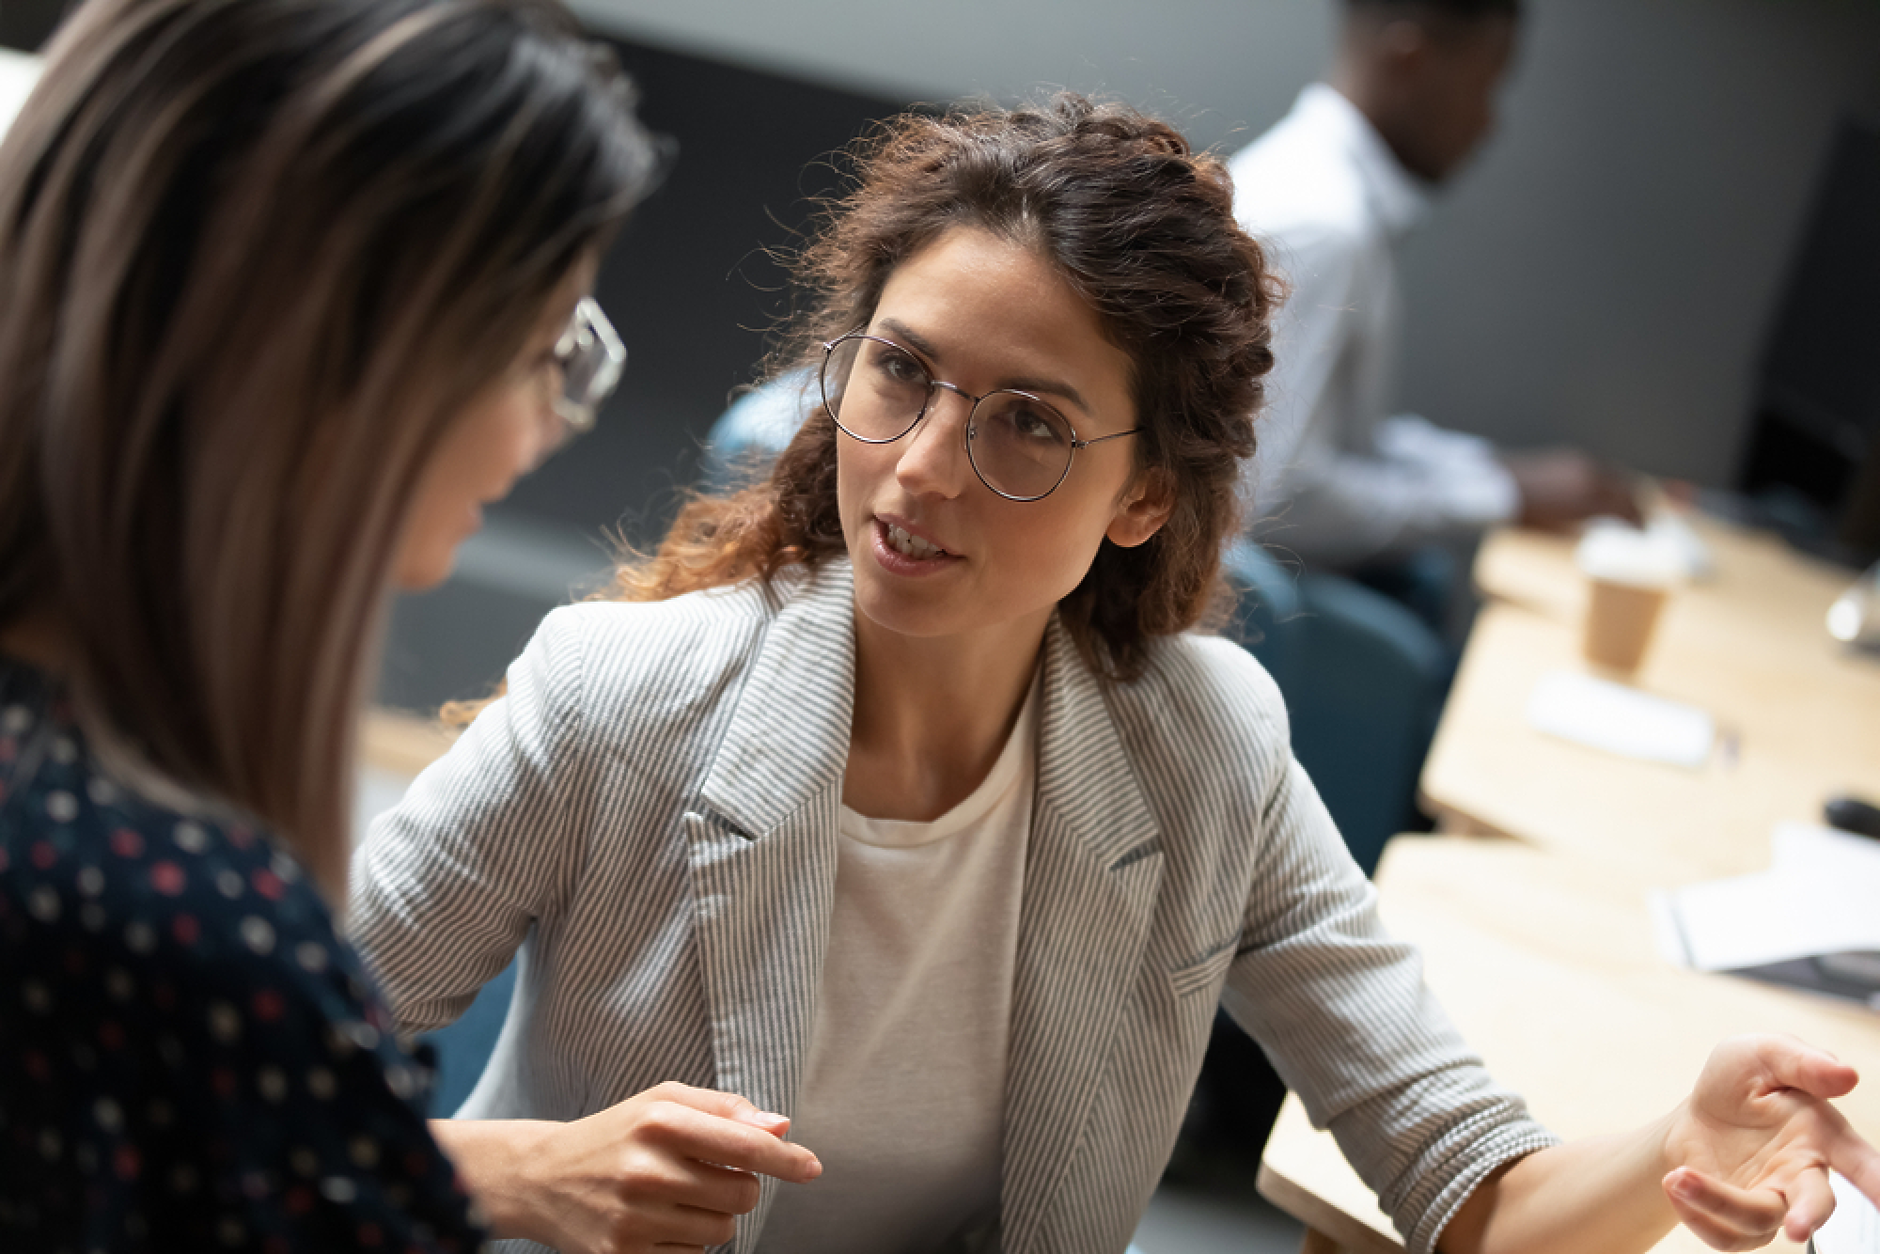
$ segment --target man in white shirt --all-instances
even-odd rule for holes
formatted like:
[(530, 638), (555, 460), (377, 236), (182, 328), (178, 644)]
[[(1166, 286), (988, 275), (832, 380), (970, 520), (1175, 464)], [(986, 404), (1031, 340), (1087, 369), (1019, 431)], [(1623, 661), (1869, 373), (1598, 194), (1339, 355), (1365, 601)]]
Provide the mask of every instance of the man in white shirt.
[(1238, 218), (1271, 252), (1293, 289), (1275, 334), (1276, 363), (1251, 486), (1259, 536), (1303, 557), (1309, 569), (1354, 569), (1400, 559), (1425, 545), (1469, 543), (1485, 528), (1505, 521), (1559, 528), (1599, 513), (1637, 519), (1637, 507), (1624, 476), (1575, 451), (1507, 454), (1480, 438), (1441, 429), (1413, 415), (1388, 415), (1403, 317), (1394, 251), (1427, 211), (1434, 189), (1462, 166), (1492, 127), (1495, 94), (1513, 55), (1519, 0), (1345, 0), (1338, 50), (1326, 82), (1309, 85), (1286, 118), (1231, 160)]

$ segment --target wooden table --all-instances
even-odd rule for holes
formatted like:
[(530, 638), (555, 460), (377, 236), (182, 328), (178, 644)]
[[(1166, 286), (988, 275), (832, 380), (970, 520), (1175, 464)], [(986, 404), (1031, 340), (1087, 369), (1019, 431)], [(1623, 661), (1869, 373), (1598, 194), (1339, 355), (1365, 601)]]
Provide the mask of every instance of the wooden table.
[[(1425, 955), (1427, 981), (1500, 1082), (1524, 1094), (1537, 1118), (1567, 1138), (1637, 1128), (1681, 1101), (1715, 1042), (1742, 1032), (1788, 1031), (1851, 1060), (1865, 1060), (1873, 1074), (1838, 1105), (1868, 1140), (1880, 1140), (1880, 1019), (1858, 1007), (1728, 977), (1673, 968), (1655, 954), (1646, 902), (1649, 879), (1584, 859), (1563, 858), (1521, 842), (1453, 837), (1399, 838), (1388, 846), (1378, 873), (1382, 914), (1392, 932), (1417, 944)], [(1261, 1194), (1315, 1230), (1306, 1250), (1393, 1254), (1403, 1249), (1371, 1194), (1346, 1164), (1329, 1134), (1312, 1130), (1298, 1101), (1290, 1097), (1266, 1150), (1259, 1181)], [(1709, 1247), (1680, 1227), (1655, 1249), (1692, 1254)], [(1768, 1248), (1792, 1253), (1802, 1248), (1779, 1240)]]
[[(1682, 1099), (1716, 1041), (1743, 1031), (1790, 1031), (1852, 1060), (1880, 1060), (1880, 1015), (1802, 993), (1678, 969), (1657, 957), (1645, 899), (1650, 889), (1767, 868), (1771, 829), (1781, 820), (1817, 820), (1825, 796), (1845, 790), (1880, 797), (1880, 659), (1848, 651), (1825, 634), (1825, 611), (1853, 576), (1718, 521), (1692, 520), (1715, 557), (1715, 579), (1674, 592), (1644, 665), (1626, 680), (1644, 691), (1708, 709), (1721, 733), (1705, 766), (1689, 769), (1629, 760), (1532, 731), (1524, 711), (1537, 682), (1552, 670), (1592, 671), (1578, 653), (1585, 584), (1574, 568), (1572, 539), (1506, 530), (1485, 542), (1474, 572), (1487, 601), (1477, 620), (1421, 779), (1422, 796), (1445, 830), (1519, 839), (1403, 838), (1388, 847), (1377, 877), (1386, 924), (1425, 951), (1428, 981), (1500, 1081), (1527, 1095), (1538, 1118), (1566, 1136), (1622, 1131), (1661, 1115)], [(1401, 1250), (1389, 1223), (1327, 1135), (1312, 1131), (1298, 1102), (1289, 1099), (1267, 1149), (1259, 1182), (1262, 1194), (1309, 1225), (1308, 1252)], [(1880, 1069), (1841, 1106), (1869, 1140), (1880, 1138)], [(1705, 1246), (1680, 1228), (1659, 1249), (1696, 1252)]]
[(1642, 690), (1710, 710), (1721, 735), (1708, 763), (1697, 770), (1629, 760), (1532, 731), (1524, 718), (1528, 698), (1542, 675), (1560, 669), (1597, 673), (1577, 653), (1585, 586), (1572, 565), (1571, 540), (1515, 530), (1491, 536), (1477, 562), (1476, 577), (1486, 596), (1421, 778), (1421, 796), (1444, 830), (1502, 832), (1554, 850), (1652, 869), (1664, 884), (1756, 871), (1769, 865), (1769, 833), (1779, 820), (1817, 821), (1826, 796), (1847, 790), (1880, 798), (1880, 660), (1834, 642), (1822, 627), (1827, 609), (1852, 576), (1797, 554), (1775, 541), (1712, 522), (1698, 523), (1719, 568), (1714, 580), (1674, 592), (1644, 664), (1630, 681)]

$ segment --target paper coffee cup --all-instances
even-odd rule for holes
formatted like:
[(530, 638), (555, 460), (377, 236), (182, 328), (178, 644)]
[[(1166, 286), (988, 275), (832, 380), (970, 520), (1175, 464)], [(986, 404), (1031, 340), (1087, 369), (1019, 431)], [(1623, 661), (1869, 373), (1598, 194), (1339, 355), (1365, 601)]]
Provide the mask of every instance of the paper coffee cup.
[(1638, 668), (1650, 644), (1670, 590), (1680, 579), (1684, 568), (1679, 556), (1652, 540), (1645, 532), (1619, 527), (1601, 527), (1587, 531), (1576, 552), (1576, 561), (1589, 582), (1581, 650), (1588, 661), (1598, 666), (1628, 673)]

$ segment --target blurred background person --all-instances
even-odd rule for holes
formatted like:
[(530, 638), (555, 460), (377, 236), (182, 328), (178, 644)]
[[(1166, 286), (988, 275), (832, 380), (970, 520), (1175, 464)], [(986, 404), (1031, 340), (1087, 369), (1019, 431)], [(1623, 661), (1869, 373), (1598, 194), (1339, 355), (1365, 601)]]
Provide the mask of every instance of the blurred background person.
[(486, 505), (594, 413), (625, 357), (588, 292), (600, 252), (652, 178), (654, 149), (634, 118), (625, 80), (556, 8), (534, 3), (433, 4), (426, 0), (99, 0), (76, 11), (47, 51), (45, 72), (0, 146), (0, 548), (0, 1245), (9, 1250), (471, 1249), (483, 1239), (465, 1195), (422, 1121), (430, 1069), (399, 1042), (355, 952), (334, 930), (348, 853), (356, 723), (374, 675), (389, 592), (437, 585)]
[[(1460, 170), (1493, 129), (1497, 94), (1516, 51), (1519, 0), (1344, 0), (1335, 56), (1325, 80), (1307, 86), (1286, 118), (1232, 158), (1237, 213), (1248, 230), (1269, 243), (1292, 289), (1276, 337), (1277, 366), (1251, 489), (1256, 532), (1313, 567), (1370, 572), (1389, 589), (1404, 585), (1394, 566), (1427, 544), (1466, 544), (1497, 523), (1560, 528), (1603, 513), (1638, 521), (1638, 507), (1626, 475), (1576, 450), (1507, 453), (1481, 438), (1439, 428), (1418, 415), (1392, 414), (1404, 316), (1397, 261), (1398, 244), (1428, 213), (1437, 190)], [(1458, 343), (1454, 355), (1465, 368), (1476, 348)], [(1430, 608), (1431, 598), (1411, 595), (1413, 607)]]

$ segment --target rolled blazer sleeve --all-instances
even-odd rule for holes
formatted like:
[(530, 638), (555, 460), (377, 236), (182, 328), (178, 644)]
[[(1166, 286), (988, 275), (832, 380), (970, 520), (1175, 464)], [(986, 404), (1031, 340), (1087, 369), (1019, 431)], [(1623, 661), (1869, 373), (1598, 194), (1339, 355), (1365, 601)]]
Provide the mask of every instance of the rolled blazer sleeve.
[[(1412, 1254), (1430, 1251), (1445, 1224), (1482, 1179), (1500, 1165), (1558, 1140), (1530, 1117), (1521, 1098), (1496, 1084), (1424, 984), (1419, 952), (1388, 934), (1377, 916), (1375, 889), (1352, 861), (1312, 782), (1288, 749), (1283, 709), (1275, 744), (1281, 757), (1263, 780), (1261, 841), (1239, 947), (1222, 990), (1222, 1006), (1263, 1046), (1289, 1088), (1299, 1094), (1314, 1125), (1331, 1129), (1345, 1155), (1391, 1216)], [(1253, 696), (1279, 704), (1269, 680)]]
[(419, 776), (400, 805), (378, 818), (354, 856), (350, 884), (349, 935), (369, 959), (403, 1030), (427, 1032), (456, 1020), (484, 983), (507, 965), (532, 925), (570, 891), (584, 863), (585, 808), (591, 805), (576, 702), (582, 689), (583, 640), (568, 610), (550, 614), (507, 674), (507, 693), (484, 709), (453, 748)]

